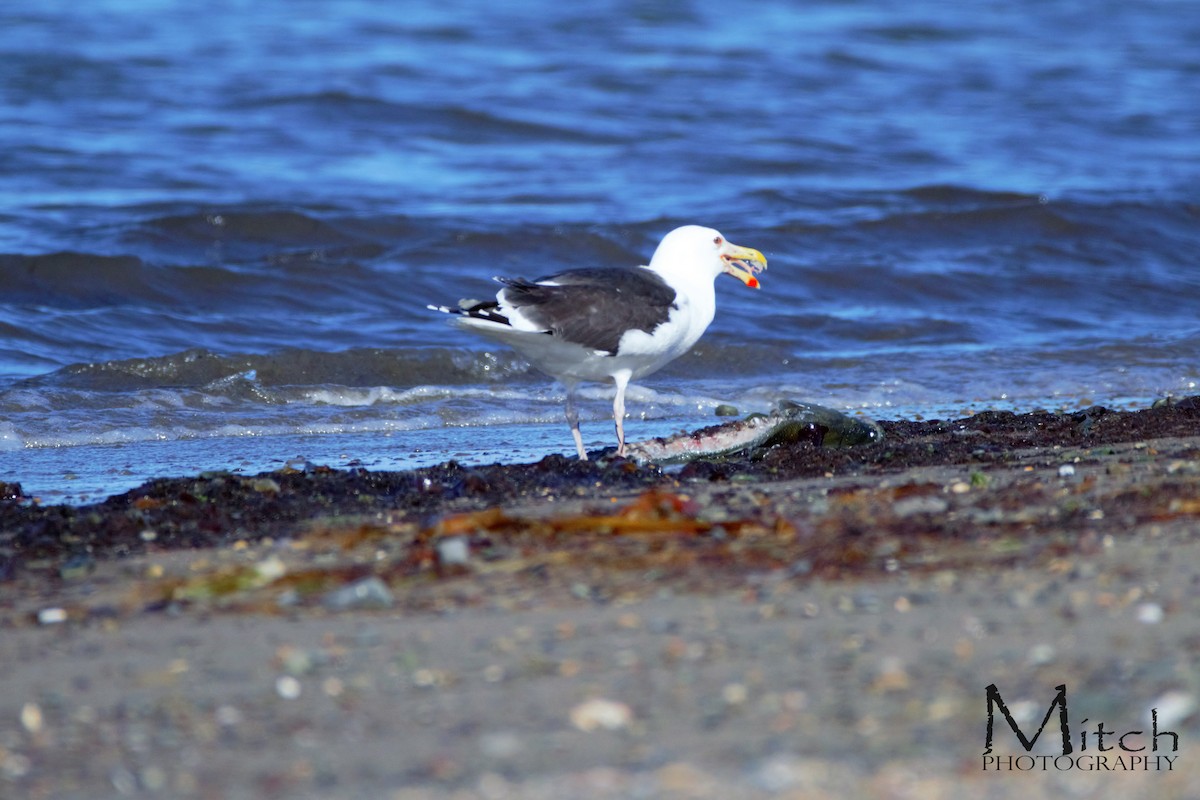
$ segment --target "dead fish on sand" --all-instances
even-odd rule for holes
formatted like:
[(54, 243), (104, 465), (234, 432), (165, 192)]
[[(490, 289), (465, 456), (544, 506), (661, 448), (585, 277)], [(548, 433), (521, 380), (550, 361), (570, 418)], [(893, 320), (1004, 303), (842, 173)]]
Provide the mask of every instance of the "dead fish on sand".
[(783, 400), (769, 414), (752, 414), (741, 420), (665, 437), (647, 440), (628, 445), (626, 457), (639, 462), (680, 463), (700, 458), (722, 457), (792, 442), (809, 441), (825, 447), (839, 448), (879, 442), (883, 436), (883, 430), (872, 420), (852, 418), (838, 411), (817, 405)]

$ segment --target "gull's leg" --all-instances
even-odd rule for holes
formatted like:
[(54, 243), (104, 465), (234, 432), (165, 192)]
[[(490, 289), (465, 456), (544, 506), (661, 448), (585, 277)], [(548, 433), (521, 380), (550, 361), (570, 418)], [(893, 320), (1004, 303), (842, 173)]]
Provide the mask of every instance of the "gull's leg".
[(625, 457), (625, 439), (623, 427), (623, 422), (625, 414), (625, 392), (632, 373), (628, 371), (617, 372), (613, 377), (616, 388), (613, 407), (613, 413), (618, 443), (617, 457)]
[(588, 457), (583, 445), (579, 424), (578, 412), (576, 406), (576, 396), (577, 382), (564, 382), (566, 389), (566, 417), (571, 430), (580, 460), (587, 461)]

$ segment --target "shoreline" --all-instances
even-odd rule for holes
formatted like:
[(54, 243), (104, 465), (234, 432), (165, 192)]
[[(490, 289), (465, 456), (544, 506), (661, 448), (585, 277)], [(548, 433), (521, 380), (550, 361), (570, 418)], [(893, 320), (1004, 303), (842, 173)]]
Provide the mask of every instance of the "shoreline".
[[(797, 443), (747, 459), (693, 463), (677, 471), (549, 457), (535, 464), (435, 468), (398, 473), (327, 469), (160, 480), (94, 505), (75, 508), (0, 500), (3, 542), (0, 661), (10, 668), (0, 714), (22, 726), (0, 746), (0, 780), (21, 794), (72, 797), (164, 787), (181, 796), (308, 796), (482, 797), (769, 797), (850, 787), (857, 796), (888, 797), (916, 784), (935, 794), (970, 785), (1000, 797), (1060, 796), (1064, 786), (1136, 797), (1185, 797), (1200, 777), (1197, 692), (1189, 677), (1200, 644), (1200, 397), (1141, 411), (1088, 410), (1071, 414), (986, 412), (956, 421), (884, 422), (883, 442), (839, 451)], [(1042, 714), (1057, 684), (1069, 685), (1072, 720), (1103, 719), (1123, 731), (1146, 726), (1149, 707), (1180, 737), (1179, 760), (1168, 773), (986, 775), (980, 768), (987, 684), (1000, 683), (1010, 704)]]
[[(433, 467), (394, 472), (304, 464), (251, 476), (223, 472), (149, 481), (134, 489), (88, 505), (43, 505), (23, 496), (19, 482), (0, 483), (0, 578), (12, 579), (27, 562), (77, 561), (87, 566), (110, 557), (255, 543), (260, 540), (296, 537), (325, 518), (335, 527), (356, 524), (426, 529), (445, 516), (499, 509), (587, 517), (580, 503), (627, 505), (644, 492), (676, 495), (690, 507), (674, 511), (695, 521), (707, 506), (733, 512), (752, 491), (772, 498), (774, 516), (761, 511), (737, 520), (742, 525), (779, 525), (810, 516), (845, 531), (853, 521), (813, 510), (829, 507), (846, 517), (844, 497), (856, 493), (875, 502), (901, 502), (902, 509), (872, 523), (899, 535), (908, 529), (905, 518), (924, 515), (921, 524), (932, 533), (964, 534), (976, 521), (1000, 529), (1012, 520), (951, 513), (956, 497), (981, 489), (992, 495), (1012, 483), (1010, 502), (1050, 504), (1042, 471), (1058, 470), (1047, 478), (1091, 492), (1082, 470), (1132, 446), (1142, 450), (1133, 461), (1191, 456), (1188, 438), (1200, 436), (1200, 395), (1138, 411), (1111, 411), (1101, 406), (1070, 413), (981, 412), (960, 420), (881, 421), (882, 441), (845, 448), (821, 447), (809, 438), (729, 459), (702, 459), (668, 470), (623, 460), (580, 461), (555, 454), (535, 463), (464, 466), (452, 461)], [(1142, 498), (1121, 496), (1121, 524), (1174, 511), (1157, 507), (1172, 498), (1191, 509), (1185, 489), (1192, 469), (1181, 460), (1178, 483), (1160, 487), (1172, 497)], [(1116, 525), (1109, 515), (1081, 520), (1076, 503), (1019, 522), (1035, 533), (1052, 526), (1108, 531)], [(945, 483), (915, 476), (907, 489), (887, 488), (906, 470), (929, 471)], [(991, 480), (1019, 472), (1038, 472), (1037, 481)], [(1106, 481), (1120, 483), (1124, 466), (1106, 468)], [(808, 501), (783, 502), (793, 484)], [(1151, 449), (1147, 442), (1169, 440), (1163, 450)], [(1133, 483), (1137, 470), (1129, 468), (1125, 483)], [(947, 496), (921, 504), (920, 497)]]

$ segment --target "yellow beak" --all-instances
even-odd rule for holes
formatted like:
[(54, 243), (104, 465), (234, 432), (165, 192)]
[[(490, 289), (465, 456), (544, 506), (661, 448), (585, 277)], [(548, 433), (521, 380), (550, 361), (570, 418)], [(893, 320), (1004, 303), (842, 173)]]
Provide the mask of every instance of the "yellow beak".
[(724, 262), (724, 272), (740, 280), (751, 288), (760, 288), (759, 280), (756, 275), (767, 268), (767, 260), (761, 252), (752, 248), (742, 247), (726, 242), (721, 251), (721, 257)]

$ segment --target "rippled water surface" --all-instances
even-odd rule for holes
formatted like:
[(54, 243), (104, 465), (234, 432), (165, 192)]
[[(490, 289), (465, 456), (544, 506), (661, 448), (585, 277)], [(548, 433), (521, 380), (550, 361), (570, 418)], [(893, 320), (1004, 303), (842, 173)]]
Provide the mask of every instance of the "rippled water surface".
[[(1200, 10), (1188, 0), (978, 3), (838, 2), (730, 4), (720, 2), (480, 3), (154, 2), (46, 2), (0, 7), (0, 480), (16, 480), (48, 501), (94, 499), (150, 477), (217, 469), (256, 471), (299, 459), (382, 468), (446, 461), (522, 460), (573, 449), (561, 415), (562, 391), (511, 354), (449, 327), (423, 306), (494, 293), (493, 274), (534, 277), (565, 267), (643, 263), (672, 226), (702, 222), (770, 257), (760, 293), (721, 279), (717, 320), (696, 349), (630, 393), (634, 439), (707, 423), (720, 401), (759, 411), (782, 395), (882, 417), (955, 415), (986, 409), (1147, 404), (1162, 395), (1196, 393), (1200, 344)], [(612, 443), (608, 389), (595, 386), (587, 396), (584, 435), (593, 448)]]

